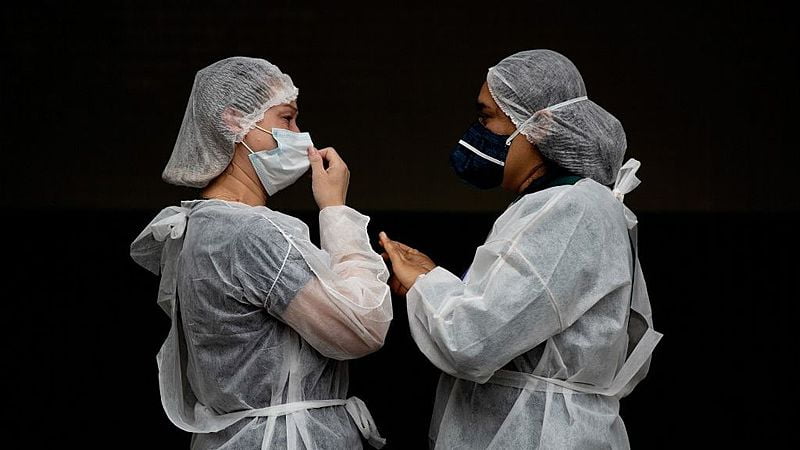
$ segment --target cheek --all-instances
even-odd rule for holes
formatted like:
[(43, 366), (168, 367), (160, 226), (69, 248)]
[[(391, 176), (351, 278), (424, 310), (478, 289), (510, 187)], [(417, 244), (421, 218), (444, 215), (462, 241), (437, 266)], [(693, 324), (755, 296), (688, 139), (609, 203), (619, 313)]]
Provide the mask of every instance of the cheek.
[(261, 134), (263, 135), (260, 139), (261, 148), (265, 150), (268, 149), (273, 149), (277, 148), (277, 143), (271, 135), (262, 132)]
[[(273, 128), (285, 128), (281, 125), (281, 121), (275, 116), (267, 114), (263, 120), (256, 124), (267, 130), (271, 130)], [(261, 133), (270, 136), (263, 132)]]
[(511, 171), (512, 172), (518, 171), (527, 161), (529, 156), (529, 152), (525, 151), (525, 149), (520, 146), (512, 145), (509, 150), (505, 163), (505, 171), (507, 172)]
[(521, 178), (526, 176), (527, 172), (534, 163), (534, 156), (532, 151), (525, 146), (519, 145), (515, 142), (511, 147), (505, 162), (504, 171), (504, 182), (522, 182)]
[[(269, 134), (255, 128), (247, 134), (245, 139), (248, 144), (255, 151), (267, 150), (276, 148), (277, 144), (270, 134)], [(268, 130), (273, 127), (269, 128), (259, 125)]]
[(496, 134), (501, 135), (509, 135), (513, 133), (516, 129), (513, 124), (510, 120), (501, 120), (493, 118), (485, 119), (482, 123), (486, 128)]
[[(252, 142), (252, 143), (262, 150), (273, 149), (277, 147), (277, 143), (272, 136), (272, 135), (256, 128), (254, 128), (247, 134), (248, 143)], [(268, 114), (267, 114), (263, 120), (257, 123), (257, 125), (264, 129), (271, 131), (274, 128), (286, 128), (281, 126), (277, 118)]]

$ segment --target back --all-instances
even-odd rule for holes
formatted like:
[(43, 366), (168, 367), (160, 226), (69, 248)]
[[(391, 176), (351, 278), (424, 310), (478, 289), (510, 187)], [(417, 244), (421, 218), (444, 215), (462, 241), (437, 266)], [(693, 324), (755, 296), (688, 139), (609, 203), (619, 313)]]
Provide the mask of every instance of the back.
[[(178, 260), (178, 300), (187, 346), (187, 378), (194, 393), (202, 404), (221, 414), (296, 401), (345, 398), (347, 391), (347, 363), (325, 358), (288, 325), (277, 318), (313, 276), (301, 255), (262, 214), (266, 209), (270, 215), (280, 215), (283, 223), (288, 223), (295, 235), (308, 238), (307, 226), (298, 220), (264, 208), (254, 208), (223, 202), (209, 201), (196, 206), (189, 219), (182, 251)], [(307, 423), (311, 438), (322, 442), (333, 438), (349, 448), (361, 448), (359, 436), (343, 407), (308, 410)], [(264, 434), (266, 417), (241, 421), (217, 433), (195, 435), (192, 448), (215, 448), (231, 440), (241, 446), (259, 448)], [(257, 275), (271, 291), (266, 304), (248, 295), (241, 282), (242, 277)], [(285, 417), (277, 417), (275, 429), (276, 443), (286, 442)], [(248, 260), (247, 248), (265, 243), (270, 247), (257, 252), (267, 260)], [(332, 423), (349, 431), (343, 433), (328, 429)]]

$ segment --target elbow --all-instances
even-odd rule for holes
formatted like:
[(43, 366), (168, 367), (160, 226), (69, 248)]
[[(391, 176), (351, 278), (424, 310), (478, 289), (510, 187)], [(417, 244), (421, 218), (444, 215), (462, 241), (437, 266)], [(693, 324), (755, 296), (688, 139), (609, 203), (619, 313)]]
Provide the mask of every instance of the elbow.
[(333, 341), (337, 343), (336, 350), (333, 355), (324, 355), (334, 359), (341, 360), (346, 360), (357, 359), (368, 355), (378, 351), (383, 347), (388, 330), (390, 321), (377, 323), (365, 329), (358, 331), (348, 329), (341, 335)]
[(488, 352), (478, 351), (471, 351), (467, 350), (451, 352), (451, 360), (452, 370), (456, 373), (450, 373), (454, 376), (481, 384), (487, 382), (501, 367), (496, 364), (493, 357)]
[(411, 334), (421, 352), (436, 366), (444, 372), (454, 377), (476, 382), (481, 384), (486, 382), (500, 368), (495, 362), (500, 351), (496, 349), (488, 349), (481, 343), (468, 342), (461, 345), (453, 340), (449, 333), (441, 333), (437, 327), (430, 328), (417, 317), (412, 316), (410, 323)]
[(350, 351), (347, 359), (356, 359), (367, 356), (380, 350), (383, 346), (383, 342), (379, 342), (377, 343), (372, 343), (356, 348), (350, 349)]
[(462, 364), (454, 366), (456, 373), (451, 375), (480, 384), (486, 383), (494, 374), (499, 369), (495, 368), (491, 368), (483, 365), (477, 365)]
[(383, 347), (384, 343), (383, 339), (377, 340), (367, 339), (369, 340), (356, 339), (338, 346), (329, 352), (323, 352), (324, 356), (335, 360), (344, 361), (361, 358), (378, 351)]

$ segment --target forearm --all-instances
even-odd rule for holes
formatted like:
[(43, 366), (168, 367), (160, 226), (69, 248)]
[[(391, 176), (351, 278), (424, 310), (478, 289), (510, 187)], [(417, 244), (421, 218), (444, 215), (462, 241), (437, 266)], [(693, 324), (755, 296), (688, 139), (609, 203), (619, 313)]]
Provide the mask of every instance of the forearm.
[[(451, 273), (439, 267), (419, 278), (407, 295), (409, 324), (415, 341), (422, 352), (440, 369), (454, 376), (482, 383), (515, 357), (531, 349), (558, 331), (558, 320), (552, 305), (539, 285), (521, 280), (508, 280), (498, 276), (485, 278), (483, 284), (467, 284)], [(526, 291), (527, 295), (513, 293), (511, 285), (522, 291)]]
[(321, 248), (331, 256), (331, 269), (343, 278), (358, 278), (366, 281), (384, 284), (388, 278), (389, 274), (383, 259), (372, 249), (367, 232), (369, 218), (346, 206), (342, 205), (324, 208), (319, 214)]
[(360, 315), (350, 309), (341, 307), (338, 303), (329, 301), (329, 295), (321, 284), (315, 278), (299, 292), (280, 317), (322, 354), (333, 359), (342, 360), (358, 358), (376, 351), (382, 347), (392, 317), (384, 317), (377, 315), (375, 321), (368, 316)]

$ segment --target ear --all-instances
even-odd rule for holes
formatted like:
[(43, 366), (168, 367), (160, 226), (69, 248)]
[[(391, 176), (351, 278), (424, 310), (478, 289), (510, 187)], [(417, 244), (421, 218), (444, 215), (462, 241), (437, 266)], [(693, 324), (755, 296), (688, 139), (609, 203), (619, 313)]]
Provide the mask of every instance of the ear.
[(226, 106), (222, 112), (222, 120), (224, 125), (231, 131), (238, 134), (243, 130), (239, 124), (240, 120), (245, 114), (230, 106)]
[(555, 125), (555, 120), (552, 111), (545, 109), (534, 112), (532, 120), (526, 127), (526, 131), (529, 141), (535, 146), (544, 141), (554, 133)]

